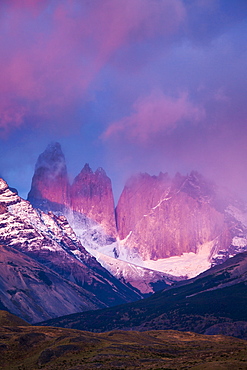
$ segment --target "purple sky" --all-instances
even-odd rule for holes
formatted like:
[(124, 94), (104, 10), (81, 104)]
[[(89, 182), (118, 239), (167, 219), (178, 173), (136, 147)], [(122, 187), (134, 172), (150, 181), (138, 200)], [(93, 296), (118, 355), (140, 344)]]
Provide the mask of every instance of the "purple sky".
[(62, 144), (71, 178), (79, 172), (87, 161), (94, 170), (99, 166), (103, 167), (112, 180), (115, 193), (117, 198), (129, 174), (142, 170), (156, 175), (161, 171), (173, 174), (178, 171), (185, 174), (195, 169), (236, 191), (247, 199), (247, 0), (14, 0), (1, 0), (0, 5), (0, 173), (10, 185), (18, 188), (21, 195), (25, 197), (30, 188), (31, 179), (37, 157), (51, 141), (58, 141)]

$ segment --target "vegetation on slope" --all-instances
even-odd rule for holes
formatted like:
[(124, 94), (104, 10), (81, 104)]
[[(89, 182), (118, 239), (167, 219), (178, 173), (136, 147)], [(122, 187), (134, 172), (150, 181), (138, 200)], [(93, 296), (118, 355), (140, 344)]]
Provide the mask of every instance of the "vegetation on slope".
[[(188, 332), (164, 331), (148, 331), (144, 332), (132, 331), (113, 331), (99, 334), (75, 330), (50, 327), (20, 326), (13, 326), (15, 319), (10, 316), (7, 325), (3, 325), (0, 330), (0, 354), (1, 358), (0, 369), (9, 370), (34, 370), (38, 369), (57, 370), (91, 370), (95, 368), (106, 370), (127, 369), (131, 370), (138, 369), (192, 369), (197, 370), (204, 369), (245, 369), (247, 365), (247, 342), (236, 338), (220, 336), (207, 336)], [(6, 316), (5, 312), (1, 312), (0, 317)]]

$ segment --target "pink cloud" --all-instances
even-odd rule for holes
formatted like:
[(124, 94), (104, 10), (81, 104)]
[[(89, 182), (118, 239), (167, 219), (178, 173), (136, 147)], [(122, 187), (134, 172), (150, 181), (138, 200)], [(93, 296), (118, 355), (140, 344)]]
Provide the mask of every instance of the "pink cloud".
[(1, 136), (6, 138), (10, 131), (15, 128), (19, 127), (23, 124), (26, 111), (25, 107), (22, 106), (14, 102), (12, 100), (10, 105), (9, 101), (3, 99), (0, 103), (0, 134)]
[(204, 116), (204, 110), (200, 107), (195, 105), (189, 101), (188, 94), (182, 92), (176, 99), (165, 95), (159, 90), (152, 91), (150, 95), (141, 98), (136, 101), (133, 106), (133, 113), (129, 116), (125, 117), (119, 121), (111, 124), (101, 137), (105, 139), (125, 137), (130, 140), (144, 144), (148, 142), (152, 137), (174, 129), (184, 120), (188, 120), (194, 123), (200, 121)]
[(0, 39), (1, 56), (0, 63), (1, 72), (0, 81), (0, 92), (4, 97), (5, 103), (0, 105), (0, 129), (19, 127), (28, 116), (36, 115), (42, 121), (60, 118), (75, 107), (76, 103), (85, 101), (87, 92), (98, 73), (117, 49), (126, 44), (152, 38), (160, 34), (169, 36), (177, 31), (185, 16), (185, 12), (182, 1), (167, 0), (161, 1), (139, 0), (96, 0), (88, 2), (82, 2), (78, 0), (57, 1), (53, 2), (37, 0), (25, 0), (21, 2), (17, 0), (2, 3), (5, 13), (0, 22), (0, 31), (2, 35)]
[(48, 4), (49, 0), (21, 0), (23, 1), (15, 0), (1, 0), (1, 6), (4, 6), (8, 8), (9, 9), (22, 10), (24, 9), (30, 11), (34, 14), (35, 14)]

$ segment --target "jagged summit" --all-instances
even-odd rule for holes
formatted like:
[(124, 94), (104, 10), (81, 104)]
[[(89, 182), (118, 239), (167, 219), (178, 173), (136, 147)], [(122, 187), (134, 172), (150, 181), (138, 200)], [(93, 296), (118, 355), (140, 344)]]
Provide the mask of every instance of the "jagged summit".
[(50, 152), (52, 153), (56, 151), (62, 152), (61, 145), (59, 142), (53, 141), (48, 144), (46, 149), (45, 152)]
[(43, 172), (45, 176), (55, 178), (62, 175), (67, 175), (67, 170), (64, 155), (62, 151), (61, 146), (59, 143), (55, 142), (56, 143), (50, 143), (47, 147), (45, 151), (40, 155), (38, 159), (35, 167), (35, 171)]
[(111, 181), (102, 168), (98, 168), (95, 172), (92, 171), (88, 164), (86, 164), (80, 173), (75, 179), (70, 189), (70, 208), (74, 211), (85, 214), (90, 218), (102, 225), (105, 231), (112, 236), (116, 236), (116, 229), (114, 209), (114, 202)]
[(131, 186), (137, 182), (144, 181), (166, 181), (170, 180), (169, 174), (167, 172), (165, 173), (161, 172), (157, 175), (150, 175), (149, 173), (145, 172), (140, 172), (135, 174), (134, 174), (127, 179), (125, 186)]
[(87, 162), (76, 177), (71, 186), (69, 183), (65, 158), (60, 144), (55, 142), (48, 145), (46, 149), (38, 158), (35, 168), (35, 172), (32, 181), (31, 189), (28, 195), (28, 199), (32, 205), (44, 211), (50, 211), (66, 213), (69, 210), (83, 214), (100, 224), (106, 232), (112, 237), (116, 237), (116, 229), (114, 209), (114, 202), (111, 181), (102, 168), (98, 168), (94, 173)]
[[(94, 172), (87, 163), (73, 181), (72, 185), (68, 184), (65, 160), (59, 144), (55, 143), (49, 146), (45, 152), (39, 157), (29, 197), (33, 205), (47, 211), (58, 210), (53, 206), (58, 204), (50, 196), (53, 191), (60, 195), (60, 212), (73, 216), (71, 223), (83, 242), (87, 243), (87, 238), (91, 237), (90, 243), (86, 244), (91, 253), (95, 255), (100, 260), (112, 271), (108, 257), (110, 257), (150, 269), (178, 276), (193, 276), (239, 252), (247, 249), (247, 215), (244, 207), (240, 207), (238, 203), (226, 193), (222, 192), (217, 186), (203, 177), (199, 172), (193, 171), (185, 176), (179, 173), (172, 177), (162, 171), (157, 175), (150, 175), (146, 173), (140, 173), (131, 177), (126, 183), (115, 210), (114, 205), (111, 181), (103, 169), (99, 168)], [(65, 174), (64, 181), (47, 181), (46, 177), (48, 173), (52, 174), (61, 164), (59, 174)], [(100, 235), (102, 228), (108, 236), (102, 239)], [(88, 229), (87, 219), (93, 222), (92, 229)], [(83, 215), (84, 219), (82, 223), (79, 216)], [(177, 257), (176, 263), (171, 259)], [(67, 194), (63, 198), (60, 194)]]
[(95, 175), (102, 176), (102, 177), (106, 177), (107, 176), (105, 171), (102, 167), (98, 167), (95, 172)]
[(80, 177), (81, 178), (90, 174), (91, 175), (100, 176), (108, 178), (105, 171), (102, 167), (98, 167), (94, 173), (93, 171), (88, 163), (86, 163), (79, 174), (76, 177), (76, 179)]
[(87, 162), (82, 169), (80, 173), (81, 174), (88, 173), (92, 173), (93, 172), (89, 164)]

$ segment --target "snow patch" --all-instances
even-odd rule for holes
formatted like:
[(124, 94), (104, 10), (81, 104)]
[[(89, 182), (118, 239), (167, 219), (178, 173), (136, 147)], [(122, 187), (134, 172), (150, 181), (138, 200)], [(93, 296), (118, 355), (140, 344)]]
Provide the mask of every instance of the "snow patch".
[(7, 183), (1, 178), (0, 179), (0, 191), (5, 191), (8, 187)]
[(244, 212), (237, 208), (231, 205), (227, 208), (226, 212), (230, 214), (232, 216), (238, 221), (242, 223), (243, 225), (247, 227), (247, 212)]
[(161, 204), (165, 201), (167, 201), (171, 199), (173, 197), (171, 196), (169, 197), (168, 197), (161, 199), (157, 205), (153, 207), (152, 206), (152, 210), (154, 210), (159, 207), (160, 207)]
[(156, 261), (149, 260), (147, 261), (143, 261), (143, 266), (150, 269), (163, 272), (175, 276), (186, 276), (190, 278), (194, 277), (211, 267), (211, 263), (209, 259), (210, 253), (214, 245), (214, 241), (212, 241), (198, 246), (198, 253), (189, 252), (191, 253), (184, 253), (180, 256), (176, 256), (163, 259), (160, 259)]
[(236, 237), (238, 236), (234, 237), (232, 241), (232, 245), (238, 247), (242, 247), (242, 248), (246, 246), (247, 246), (247, 239), (243, 237)]

